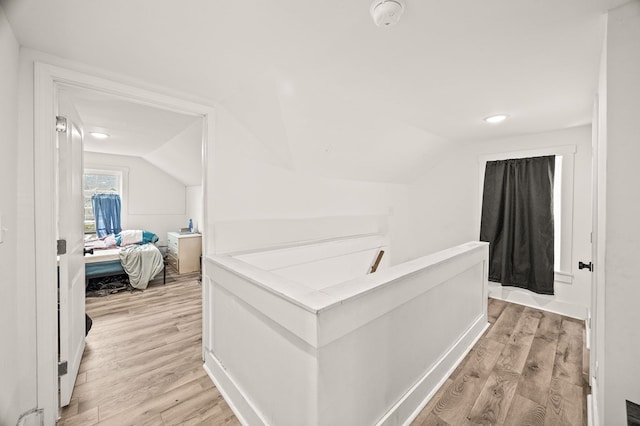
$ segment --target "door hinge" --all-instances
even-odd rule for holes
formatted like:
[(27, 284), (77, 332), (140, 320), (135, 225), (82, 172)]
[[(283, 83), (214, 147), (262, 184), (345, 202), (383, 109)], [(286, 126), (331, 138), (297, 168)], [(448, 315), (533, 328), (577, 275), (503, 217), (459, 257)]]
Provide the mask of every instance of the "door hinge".
[(67, 247), (66, 240), (62, 239), (63, 240), (57, 240), (57, 255), (62, 255), (66, 254), (67, 250)]
[(60, 361), (58, 364), (58, 377), (60, 377), (66, 375), (68, 371), (68, 365), (67, 361)]
[(56, 124), (55, 126), (56, 132), (66, 132), (67, 128), (67, 119), (64, 117), (60, 116), (56, 116)]

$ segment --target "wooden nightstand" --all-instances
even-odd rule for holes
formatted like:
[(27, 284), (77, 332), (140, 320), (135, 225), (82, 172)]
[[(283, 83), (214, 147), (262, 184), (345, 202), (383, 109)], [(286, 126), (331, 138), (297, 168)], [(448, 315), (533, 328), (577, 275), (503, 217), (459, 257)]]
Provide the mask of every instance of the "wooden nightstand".
[(200, 260), (202, 245), (201, 234), (181, 234), (177, 232), (168, 232), (167, 237), (168, 245), (166, 262), (180, 274), (195, 272), (200, 270)]

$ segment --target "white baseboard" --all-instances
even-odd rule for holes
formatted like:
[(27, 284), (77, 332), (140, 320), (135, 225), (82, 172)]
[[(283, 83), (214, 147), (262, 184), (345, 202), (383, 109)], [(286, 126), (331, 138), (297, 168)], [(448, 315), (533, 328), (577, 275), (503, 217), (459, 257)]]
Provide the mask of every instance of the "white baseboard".
[(551, 312), (577, 319), (584, 320), (587, 318), (587, 307), (582, 305), (559, 301), (555, 299), (553, 295), (540, 295), (527, 290), (514, 287), (504, 287), (497, 283), (489, 283), (488, 293), (489, 297), (527, 306), (542, 310)]
[(233, 380), (227, 373), (225, 369), (214, 355), (210, 351), (206, 350), (204, 368), (207, 373), (214, 383), (216, 387), (223, 397), (242, 425), (265, 425), (267, 424), (251, 402), (245, 396)]
[(453, 345), (446, 353), (442, 355), (432, 368), (420, 378), (417, 382), (378, 422), (375, 426), (410, 425), (455, 369), (462, 361), (489, 326), (484, 315), (481, 315)]

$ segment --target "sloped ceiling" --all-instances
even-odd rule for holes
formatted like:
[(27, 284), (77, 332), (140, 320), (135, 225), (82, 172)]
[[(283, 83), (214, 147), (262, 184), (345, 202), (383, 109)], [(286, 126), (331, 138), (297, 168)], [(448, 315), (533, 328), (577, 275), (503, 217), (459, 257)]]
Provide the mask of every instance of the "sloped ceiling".
[[(111, 95), (87, 89), (66, 87), (62, 89), (62, 93), (76, 109), (84, 127), (84, 151), (100, 153), (140, 157), (162, 170), (186, 186), (200, 185), (202, 177), (202, 123), (199, 117), (186, 115), (145, 105)], [(94, 131), (103, 132), (109, 134), (109, 139), (97, 139), (90, 134)]]
[[(603, 13), (626, 0), (486, 0), (434, 1), (406, 0), (406, 10), (397, 27), (376, 28), (369, 15), (370, 0), (312, 2), (291, 0), (229, 2), (216, 0), (194, 0), (178, 3), (162, 0), (91, 2), (76, 0), (3, 0), (2, 5), (21, 45), (219, 102), (236, 117), (282, 167), (299, 168), (338, 177), (406, 183), (452, 145), (581, 125), (590, 122), (604, 31)], [(489, 126), (481, 119), (496, 112), (510, 114), (510, 119), (498, 126)]]

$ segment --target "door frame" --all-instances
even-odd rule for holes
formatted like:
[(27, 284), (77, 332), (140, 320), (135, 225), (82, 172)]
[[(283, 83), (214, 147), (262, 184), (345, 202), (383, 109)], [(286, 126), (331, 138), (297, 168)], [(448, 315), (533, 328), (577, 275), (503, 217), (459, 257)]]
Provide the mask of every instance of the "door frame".
[[(188, 100), (188, 94), (181, 98), (146, 89), (144, 84), (123, 83), (89, 74), (36, 61), (34, 65), (34, 171), (35, 208), (34, 215), (35, 235), (40, 243), (35, 244), (36, 333), (36, 370), (37, 404), (44, 412), (44, 424), (55, 424), (58, 414), (57, 344), (58, 337), (57, 322), (56, 265), (56, 229), (55, 216), (51, 210), (56, 201), (55, 160), (56, 133), (54, 128), (58, 107), (57, 87), (63, 85), (99, 91), (143, 104), (179, 113), (202, 117), (202, 163), (203, 215), (202, 239), (204, 257), (213, 250), (213, 244), (207, 240), (209, 220), (207, 195), (211, 188), (207, 185), (210, 171), (208, 165), (213, 157), (215, 110), (213, 106)], [(203, 336), (207, 336), (205, 324), (203, 323)]]
[[(601, 74), (601, 83), (594, 102), (594, 113), (592, 137), (593, 154), (592, 173), (592, 262), (593, 266), (592, 275), (592, 287), (590, 336), (589, 383), (591, 387), (591, 399), (590, 404), (587, 408), (593, 425), (604, 425), (604, 394), (605, 370), (604, 366), (605, 330), (605, 282), (606, 228), (607, 160), (607, 149), (608, 145), (607, 132), (606, 102), (607, 100), (606, 83), (602, 83), (603, 79)], [(606, 39), (602, 62), (606, 63)]]

